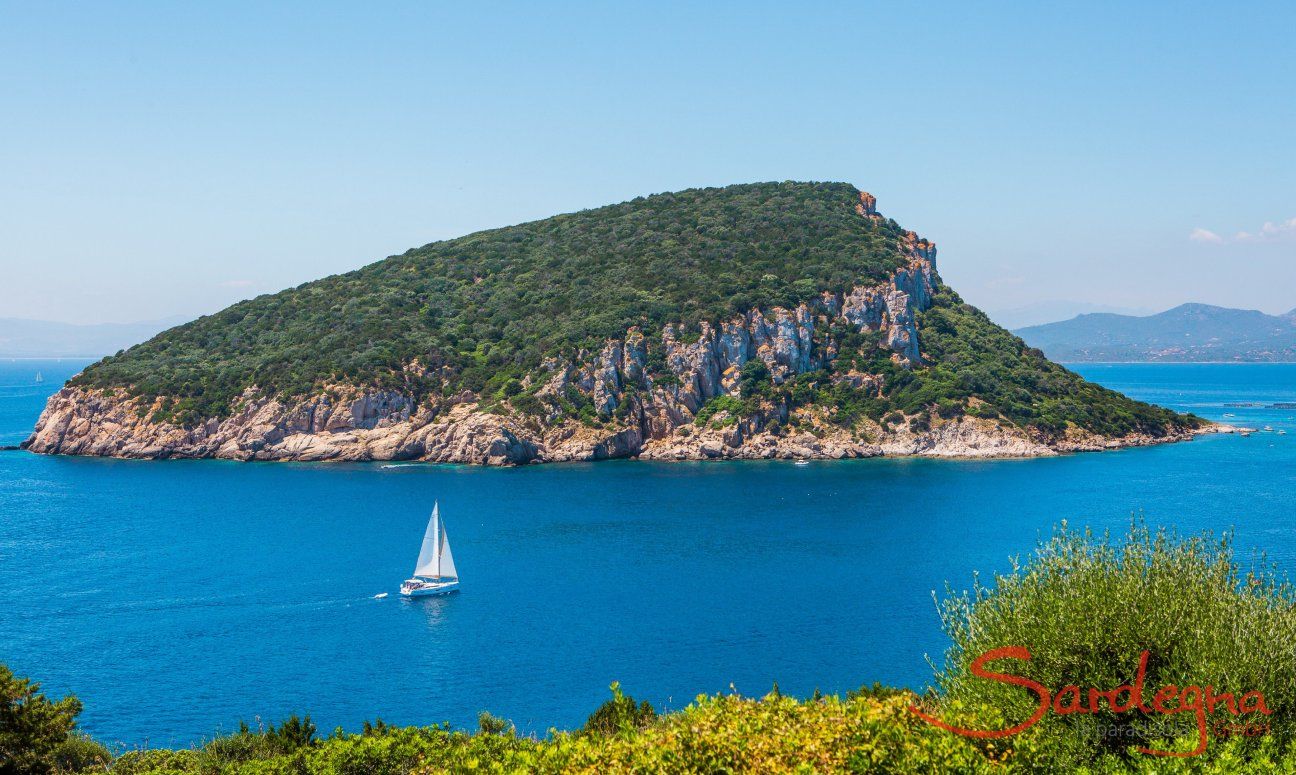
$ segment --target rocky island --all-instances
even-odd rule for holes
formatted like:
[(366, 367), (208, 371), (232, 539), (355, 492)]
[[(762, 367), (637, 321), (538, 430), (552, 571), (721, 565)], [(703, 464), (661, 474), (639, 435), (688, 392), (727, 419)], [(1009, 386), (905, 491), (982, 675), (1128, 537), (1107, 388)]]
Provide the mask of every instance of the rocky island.
[(247, 301), (175, 328), (89, 367), (51, 397), (25, 447), (33, 452), (141, 458), (209, 457), (245, 460), (412, 460), (488, 464), (597, 460), (628, 457), (662, 459), (863, 457), (879, 455), (1034, 456), (1181, 440), (1211, 428), (1200, 419), (1132, 400), (1057, 366), (959, 298), (938, 276), (935, 245), (878, 213), (874, 197), (847, 184), (785, 182), (698, 189), (655, 196), (434, 243), (344, 274)]

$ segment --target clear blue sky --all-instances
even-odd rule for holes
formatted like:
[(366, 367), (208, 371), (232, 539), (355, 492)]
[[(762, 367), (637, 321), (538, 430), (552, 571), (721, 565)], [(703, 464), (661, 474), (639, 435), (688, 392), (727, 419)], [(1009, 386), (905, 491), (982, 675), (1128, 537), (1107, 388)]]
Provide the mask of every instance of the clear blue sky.
[(234, 301), (355, 267), (429, 241), (666, 190), (760, 180), (847, 180), (877, 195), (881, 211), (938, 242), (942, 275), (968, 299), (993, 310), (1049, 298), (1158, 309), (1191, 300), (1280, 311), (1296, 307), (1296, 45), (1296, 4), (1118, 3), (918, 4), (418, 3), (264, 5), (259, 3), (0, 3), (0, 315), (86, 322), (135, 320), (210, 312)]

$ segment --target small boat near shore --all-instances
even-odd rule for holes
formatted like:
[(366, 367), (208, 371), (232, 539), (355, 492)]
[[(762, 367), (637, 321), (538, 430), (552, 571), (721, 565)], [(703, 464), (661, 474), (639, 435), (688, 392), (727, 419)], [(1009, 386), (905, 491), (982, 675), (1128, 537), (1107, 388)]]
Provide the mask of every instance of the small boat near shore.
[(439, 504), (434, 502), (434, 508), (425, 532), (413, 576), (402, 583), (400, 590), (401, 595), (408, 597), (416, 597), (442, 595), (457, 591), (459, 587), (459, 580), (451, 551), (448, 536), (439, 515)]

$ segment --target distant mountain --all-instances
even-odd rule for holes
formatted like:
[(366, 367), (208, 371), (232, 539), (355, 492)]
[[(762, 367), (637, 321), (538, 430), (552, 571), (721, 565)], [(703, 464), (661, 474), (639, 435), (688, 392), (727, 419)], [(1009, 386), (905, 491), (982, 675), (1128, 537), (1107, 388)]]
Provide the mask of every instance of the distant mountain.
[(1220, 361), (1261, 362), (1296, 361), (1296, 310), (1275, 317), (1261, 312), (1190, 303), (1156, 314), (1143, 317), (1113, 314), (1083, 314), (1069, 320), (1019, 329), (1014, 332), (1052, 359), (1065, 362), (1103, 361), (1159, 361), (1182, 362)]
[(155, 321), (115, 324), (81, 325), (57, 322), (10, 318), (0, 318), (0, 357), (79, 357), (96, 358), (113, 354), (147, 340), (162, 331), (187, 321), (185, 317), (179, 316)]
[(1071, 300), (1053, 300), (1040, 300), (1020, 307), (1001, 309), (987, 309), (986, 313), (997, 324), (1009, 329), (1015, 329), (1066, 320), (1083, 314), (1094, 313), (1111, 313), (1130, 316), (1143, 316), (1153, 314), (1156, 310), (1148, 308), (1135, 308), (1096, 304)]

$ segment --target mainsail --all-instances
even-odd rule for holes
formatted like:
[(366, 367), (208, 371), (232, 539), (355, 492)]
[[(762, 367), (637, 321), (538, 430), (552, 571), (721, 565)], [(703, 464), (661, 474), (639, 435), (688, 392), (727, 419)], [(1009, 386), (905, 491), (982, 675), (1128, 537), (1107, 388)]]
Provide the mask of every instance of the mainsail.
[(434, 503), (434, 508), (424, 536), (416, 566), (414, 576), (430, 578), (445, 577), (458, 577), (447, 536), (439, 517), (439, 505)]

